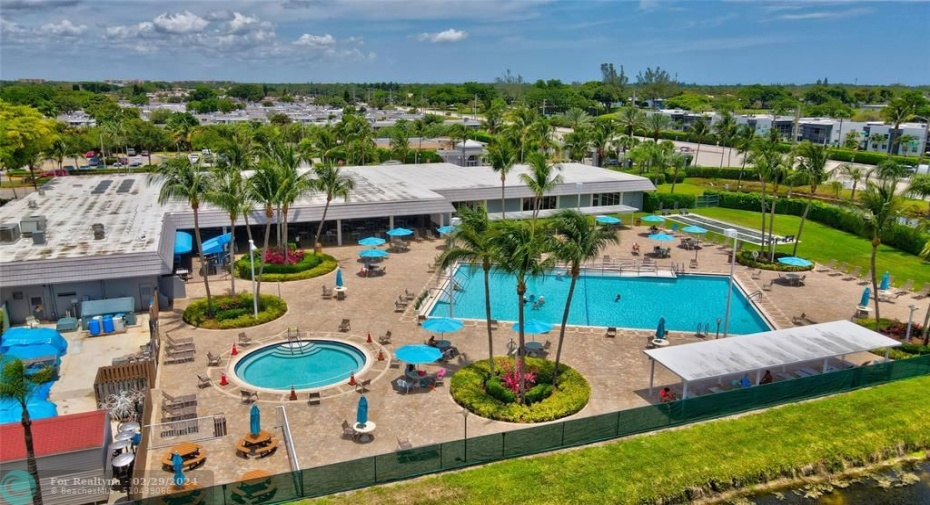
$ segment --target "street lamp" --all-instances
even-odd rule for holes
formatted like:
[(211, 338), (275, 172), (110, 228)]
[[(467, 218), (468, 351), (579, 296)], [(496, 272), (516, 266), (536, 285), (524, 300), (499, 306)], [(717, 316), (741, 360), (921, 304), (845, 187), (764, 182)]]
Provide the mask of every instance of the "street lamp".
[(581, 193), (583, 185), (583, 183), (578, 181), (575, 185), (577, 193), (577, 208), (580, 212), (581, 197)]
[(463, 461), (467, 462), (467, 439), (468, 441), (467, 432), (467, 421), (470, 411), (464, 408), (460, 413), (463, 417), (464, 423), (464, 428), (463, 451)]
[(737, 253), (737, 249), (738, 231), (733, 228), (729, 228), (722, 231), (727, 238), (733, 238), (733, 248), (731, 256), (731, 260), (729, 278), (729, 285), (728, 289), (724, 322), (724, 338), (728, 337), (730, 317), (730, 310), (734, 279), (735, 258)]
[(919, 309), (915, 304), (911, 304), (908, 308), (910, 309), (909, 315), (905, 338), (904, 339), (904, 343), (910, 343), (910, 339), (912, 326), (913, 316), (914, 312)]
[(254, 242), (254, 240), (250, 239), (249, 242), (250, 259), (251, 271), (251, 282), (253, 298), (253, 306), (254, 318), (258, 320), (258, 299), (256, 291), (255, 277), (254, 258), (254, 252), (256, 249)]

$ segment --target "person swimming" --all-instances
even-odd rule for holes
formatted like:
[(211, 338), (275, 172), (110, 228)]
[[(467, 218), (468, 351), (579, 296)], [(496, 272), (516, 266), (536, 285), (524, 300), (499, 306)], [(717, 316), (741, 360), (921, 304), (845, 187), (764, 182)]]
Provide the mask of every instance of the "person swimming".
[(621, 294), (617, 293), (615, 298), (614, 302), (619, 302), (621, 299)]

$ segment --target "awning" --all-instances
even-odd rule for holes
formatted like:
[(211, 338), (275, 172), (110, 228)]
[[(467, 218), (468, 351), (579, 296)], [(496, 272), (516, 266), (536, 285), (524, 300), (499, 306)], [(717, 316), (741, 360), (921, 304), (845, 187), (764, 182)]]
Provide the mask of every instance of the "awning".
[(226, 233), (203, 242), (203, 254), (218, 254), (224, 252), (224, 246), (231, 241), (231, 233)]

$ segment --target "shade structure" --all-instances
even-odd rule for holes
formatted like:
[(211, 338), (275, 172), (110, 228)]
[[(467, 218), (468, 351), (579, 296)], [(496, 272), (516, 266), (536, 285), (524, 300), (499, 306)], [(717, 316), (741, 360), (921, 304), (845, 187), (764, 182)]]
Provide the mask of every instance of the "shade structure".
[(357, 423), (363, 426), (367, 423), (368, 419), (368, 402), (366, 396), (362, 395), (359, 399), (357, 409), (357, 415), (356, 419)]
[(368, 249), (360, 252), (359, 256), (363, 258), (380, 258), (389, 257), (389, 252), (378, 249)]
[(694, 225), (690, 225), (685, 227), (680, 230), (685, 233), (694, 234), (704, 234), (708, 232), (708, 230), (699, 226)]
[(335, 282), (335, 286), (338, 287), (343, 287), (344, 285), (343, 277), (341, 268), (337, 268), (336, 273)]
[(779, 263), (791, 266), (804, 267), (808, 267), (812, 265), (811, 261), (801, 258), (791, 256), (793, 257), (783, 257), (778, 259)]
[(178, 231), (175, 236), (174, 253), (176, 255), (180, 255), (189, 253), (192, 251), (193, 237), (189, 233)]
[(447, 234), (451, 233), (455, 231), (455, 227), (450, 225), (446, 225), (448, 226), (443, 226), (438, 228), (437, 231), (441, 234)]
[[(523, 329), (524, 333), (535, 334), (539, 334), (546, 333), (552, 330), (553, 325), (549, 323), (542, 321), (532, 319), (524, 321)], [(519, 323), (515, 323), (513, 326), (513, 330), (519, 332), (521, 327)]]
[(869, 304), (871, 297), (871, 289), (868, 287), (866, 287), (863, 292), (859, 305), (863, 307), (867, 307)]
[(886, 271), (882, 276), (879, 288), (881, 291), (885, 291), (889, 289), (890, 287), (890, 273)]
[(675, 237), (672, 235), (664, 233), (656, 233), (648, 236), (648, 238), (653, 240), (665, 242), (674, 241)]
[(603, 224), (617, 224), (622, 221), (618, 218), (611, 216), (601, 215), (603, 216), (597, 216), (596, 219), (597, 222)]
[(411, 230), (404, 228), (395, 228), (385, 232), (390, 236), (394, 237), (407, 236), (412, 235), (414, 232)]
[(641, 218), (642, 223), (643, 222), (652, 223), (661, 223), (665, 221), (666, 220), (662, 217), (657, 215), (648, 215)]
[(258, 405), (253, 403), (250, 409), (250, 432), (253, 436), (257, 436), (261, 431), (260, 411)]
[(203, 254), (217, 254), (223, 252), (224, 246), (230, 242), (232, 237), (231, 233), (225, 233), (203, 242)]
[(452, 333), (458, 331), (463, 327), (463, 323), (459, 320), (451, 318), (431, 318), (422, 322), (422, 326), (425, 330), (436, 333)]
[(664, 317), (660, 317), (657, 326), (656, 334), (656, 338), (660, 339), (665, 338), (666, 331), (665, 326), (666, 328), (666, 322)]
[(364, 246), (369, 246), (371, 247), (383, 245), (386, 240), (378, 237), (368, 237), (362, 239), (358, 241), (358, 244)]
[(183, 472), (183, 460), (181, 456), (178, 452), (174, 452), (171, 459), (174, 472), (173, 480), (175, 485), (179, 487), (183, 486), (186, 482), (186, 478)]
[(395, 351), (395, 355), (398, 360), (411, 364), (422, 364), (434, 362), (441, 358), (442, 353), (438, 348), (420, 344), (406, 345), (399, 348)]

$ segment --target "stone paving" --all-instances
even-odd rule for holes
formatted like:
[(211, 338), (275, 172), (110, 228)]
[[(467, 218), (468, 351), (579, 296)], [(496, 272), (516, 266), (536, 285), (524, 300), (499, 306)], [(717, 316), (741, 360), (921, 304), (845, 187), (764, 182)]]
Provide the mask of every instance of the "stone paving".
[[(393, 381), (402, 375), (403, 366), (389, 367), (393, 349), (409, 343), (422, 343), (430, 334), (418, 327), (412, 304), (405, 313), (394, 312), (394, 300), (406, 289), (418, 293), (436, 284), (438, 274), (427, 273), (427, 267), (443, 249), (442, 240), (412, 243), (409, 252), (392, 254), (384, 264), (389, 268), (385, 276), (366, 278), (357, 275), (359, 245), (326, 249), (340, 261), (348, 291), (346, 300), (322, 299), (321, 286), (334, 286), (334, 274), (314, 279), (285, 283), (262, 283), (261, 292), (285, 297), (290, 310), (280, 319), (244, 331), (255, 340), (271, 340), (294, 326), (314, 337), (348, 339), (366, 349), (374, 364), (359, 377), (373, 379), (368, 397), (370, 417), (377, 425), (372, 442), (362, 443), (342, 438), (342, 420), (354, 421), (359, 394), (352, 387), (342, 385), (323, 390), (321, 405), (308, 406), (306, 393), (300, 394), (298, 401), (287, 401), (287, 395), (260, 392), (258, 404), (262, 409), (263, 428), (281, 437), (276, 407), (284, 406), (296, 444), (296, 454), (300, 467), (305, 468), (395, 451), (399, 437), (407, 439), (415, 446), (460, 439), (467, 421), (469, 437), (516, 429), (524, 425), (487, 420), (474, 415), (465, 418), (449, 394), (448, 383), (435, 389), (413, 389), (407, 394), (397, 391)], [(173, 311), (161, 314), (161, 331), (174, 338), (193, 337), (198, 350), (195, 362), (161, 366), (158, 388), (174, 395), (197, 394), (200, 416), (224, 413), (228, 424), (228, 436), (202, 442), (209, 454), (206, 465), (188, 474), (207, 483), (231, 482), (249, 470), (262, 469), (276, 473), (290, 471), (286, 450), (260, 460), (236, 457), (235, 442), (249, 430), (249, 407), (241, 403), (236, 383), (223, 387), (218, 384), (239, 330), (201, 330), (187, 326), (179, 318), (188, 300), (203, 296), (203, 282), (194, 279), (187, 284), (189, 299), (176, 301)], [(593, 387), (590, 402), (575, 418), (649, 404), (649, 363), (642, 351), (651, 331), (622, 329), (616, 339), (604, 338), (604, 328), (569, 327), (563, 361), (583, 373)], [(851, 318), (864, 286), (823, 272), (808, 272), (804, 286), (794, 287), (774, 283), (768, 291), (761, 290), (777, 274), (767, 271), (754, 280), (749, 269), (736, 265), (736, 279), (747, 293), (762, 291), (758, 306), (776, 328), (792, 327), (791, 317), (805, 312), (810, 319), (820, 322)], [(482, 359), (488, 354), (485, 322), (470, 321), (450, 338), (466, 357), (444, 364), (450, 376), (466, 360)], [(700, 268), (692, 271), (726, 274), (730, 268), (726, 249), (707, 245), (699, 254)], [(633, 259), (629, 251), (633, 241), (649, 246), (644, 226), (621, 230), (621, 242), (605, 251), (614, 259)], [(883, 304), (883, 315), (906, 320), (913, 298), (908, 294), (891, 303)], [(146, 466), (153, 476), (168, 476), (158, 461), (168, 448), (150, 449)], [(494, 336), (495, 355), (505, 355), (505, 344), (515, 335), (504, 322)], [(688, 264), (694, 253), (673, 246), (671, 259), (659, 260), (660, 266), (673, 262)], [(678, 385), (675, 377), (661, 366), (656, 368), (656, 385)], [(671, 345), (700, 341), (694, 334), (671, 333)], [(229, 278), (215, 277), (210, 280), (213, 293), (229, 290)], [(224, 357), (220, 367), (207, 367), (206, 355), (209, 350)], [(376, 337), (388, 330), (393, 332), (393, 344), (381, 347)], [(197, 374), (210, 375), (214, 385), (198, 390)], [(351, 332), (337, 332), (341, 319), (351, 318)], [(249, 290), (249, 281), (237, 280), (237, 291)], [(875, 358), (865, 353), (850, 359), (864, 361)], [(557, 342), (557, 329), (544, 338)], [(380, 349), (389, 360), (376, 361)], [(375, 339), (373, 344), (365, 343), (368, 332)]]

